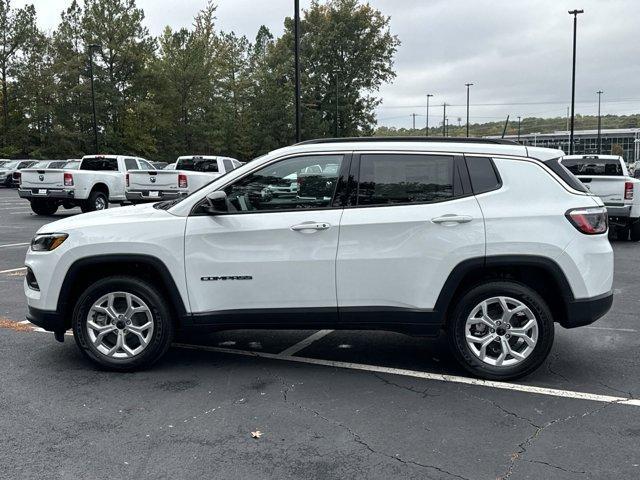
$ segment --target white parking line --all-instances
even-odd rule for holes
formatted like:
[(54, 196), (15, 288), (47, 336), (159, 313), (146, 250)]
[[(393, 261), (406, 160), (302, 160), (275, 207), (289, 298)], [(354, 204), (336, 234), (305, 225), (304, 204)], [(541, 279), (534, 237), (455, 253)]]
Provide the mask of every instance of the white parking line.
[(8, 244), (0, 245), (0, 248), (5, 248), (23, 246), (27, 246), (31, 244), (27, 242), (28, 243), (22, 243)]
[(22, 206), (4, 207), (0, 207), (0, 210), (10, 210), (23, 209), (27, 208), (27, 209), (31, 208), (27, 205), (20, 205)]
[(11, 269), (0, 271), (0, 274), (3, 274), (15, 272), (22, 271), (26, 270), (26, 267), (23, 267), (19, 268)]
[(175, 347), (193, 350), (198, 350), (280, 360), (339, 368), (397, 375), (451, 383), (485, 387), (566, 398), (640, 407), (640, 399), (631, 399), (627, 398), (573, 391), (493, 381), (482, 380), (473, 378), (417, 371), (372, 365), (327, 360), (251, 351), (230, 349), (225, 348), (180, 344), (174, 344)]
[(333, 330), (320, 330), (299, 342), (281, 352), (280, 355), (283, 356), (290, 356), (305, 348), (314, 342), (333, 332)]
[(638, 332), (638, 330), (626, 328), (617, 328), (607, 327), (589, 326), (584, 327), (588, 329), (601, 330), (606, 330), (624, 332), (628, 332), (633, 333)]

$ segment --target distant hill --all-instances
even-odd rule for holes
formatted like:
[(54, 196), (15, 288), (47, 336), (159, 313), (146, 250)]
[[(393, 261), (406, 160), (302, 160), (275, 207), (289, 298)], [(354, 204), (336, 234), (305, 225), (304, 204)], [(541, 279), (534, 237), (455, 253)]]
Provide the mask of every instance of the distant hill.
[[(558, 130), (567, 130), (567, 117), (545, 118), (539, 118), (531, 117), (522, 119), (521, 124), (521, 134), (537, 132), (544, 133), (551, 133)], [(625, 116), (607, 115), (602, 117), (602, 128), (640, 128), (640, 114), (626, 115)], [(504, 121), (479, 124), (471, 124), (469, 133), (473, 136), (501, 135), (504, 127)], [(420, 129), (402, 128), (379, 126), (374, 133), (375, 136), (416, 136), (425, 135), (425, 128)], [(597, 116), (587, 116), (577, 115), (575, 119), (575, 130), (597, 129)], [(449, 125), (449, 136), (466, 136), (466, 128), (463, 124), (461, 127)], [(517, 135), (517, 118), (511, 117), (509, 123), (506, 134)], [(429, 127), (429, 133), (432, 137), (442, 135), (442, 126), (438, 127)]]

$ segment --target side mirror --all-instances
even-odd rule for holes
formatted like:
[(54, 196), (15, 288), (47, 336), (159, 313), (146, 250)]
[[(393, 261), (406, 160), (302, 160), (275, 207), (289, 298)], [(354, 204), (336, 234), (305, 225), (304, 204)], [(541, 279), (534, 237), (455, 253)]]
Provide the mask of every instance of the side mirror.
[(213, 215), (228, 212), (227, 197), (226, 193), (223, 191), (215, 191), (206, 196), (207, 204), (205, 205), (205, 209), (209, 214)]

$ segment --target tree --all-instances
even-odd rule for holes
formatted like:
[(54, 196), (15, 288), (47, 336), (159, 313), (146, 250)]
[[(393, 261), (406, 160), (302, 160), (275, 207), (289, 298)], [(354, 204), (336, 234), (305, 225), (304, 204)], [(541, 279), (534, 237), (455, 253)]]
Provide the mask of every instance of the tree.
[(15, 10), (11, 8), (10, 0), (0, 0), (0, 80), (2, 87), (2, 126), (1, 147), (7, 146), (10, 126), (9, 121), (10, 107), (9, 96), (10, 92), (9, 83), (20, 54), (29, 47), (30, 42), (37, 30), (35, 23), (35, 9), (32, 5), (28, 5), (23, 8)]

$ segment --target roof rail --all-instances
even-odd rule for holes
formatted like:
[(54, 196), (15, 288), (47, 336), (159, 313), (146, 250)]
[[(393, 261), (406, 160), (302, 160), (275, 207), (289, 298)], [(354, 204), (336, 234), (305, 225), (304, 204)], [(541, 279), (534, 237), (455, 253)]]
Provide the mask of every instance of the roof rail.
[(521, 145), (517, 142), (512, 140), (500, 139), (492, 139), (476, 137), (431, 137), (409, 136), (393, 136), (387, 137), (382, 136), (378, 137), (354, 137), (332, 138), (325, 138), (302, 141), (294, 145), (324, 144), (327, 143), (343, 143), (388, 142), (416, 142), (420, 143), (424, 142), (441, 143), (460, 143), (483, 144)]

